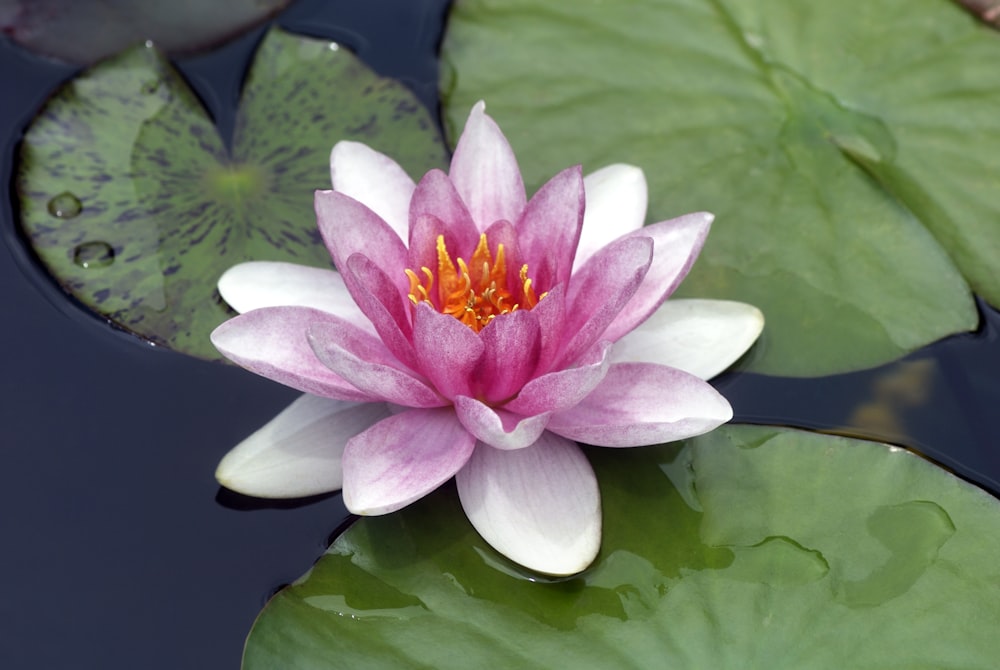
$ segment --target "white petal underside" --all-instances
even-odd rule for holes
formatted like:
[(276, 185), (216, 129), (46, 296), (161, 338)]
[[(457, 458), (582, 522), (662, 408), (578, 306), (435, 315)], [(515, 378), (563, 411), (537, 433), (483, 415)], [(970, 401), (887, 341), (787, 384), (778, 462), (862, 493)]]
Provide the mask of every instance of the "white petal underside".
[(341, 458), (346, 441), (390, 414), (387, 407), (380, 403), (354, 403), (323, 398), (307, 394), (302, 396), (273, 419), (234, 448), (221, 460), (215, 475), (223, 486), (243, 494), (266, 498), (293, 498), (335, 491), (342, 487)]
[(348, 291), (341, 275), (336, 271), (284, 262), (264, 261), (252, 261), (233, 266), (220, 277), (218, 287), (223, 299), (238, 312), (242, 313), (265, 307), (292, 306), (310, 307), (335, 314), (367, 330), (374, 332), (372, 325), (357, 306)]
[(680, 369), (707, 380), (727, 369), (751, 347), (762, 331), (764, 324), (763, 314), (754, 306), (740, 302), (717, 300), (687, 299), (672, 299), (667, 301), (645, 322), (615, 343), (610, 356), (613, 362), (649, 362)]
[(596, 557), (601, 542), (601, 515), (600, 498), (595, 475), (589, 463), (577, 444), (546, 431), (531, 447), (515, 450), (501, 450), (479, 443), (472, 457), (456, 477), (461, 503), (473, 526), (490, 545), (512, 560), (536, 571), (554, 575), (570, 575), (584, 570)]

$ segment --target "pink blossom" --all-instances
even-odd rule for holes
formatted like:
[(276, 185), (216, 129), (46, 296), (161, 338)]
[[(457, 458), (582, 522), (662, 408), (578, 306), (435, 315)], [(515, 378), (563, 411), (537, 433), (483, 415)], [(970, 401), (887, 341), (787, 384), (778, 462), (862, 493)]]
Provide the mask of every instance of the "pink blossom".
[(221, 295), (242, 314), (219, 327), (211, 336), (218, 350), (241, 366), (307, 394), (223, 458), (216, 477), (230, 489), (264, 497), (296, 497), (341, 489), (348, 510), (367, 516), (400, 510), (455, 477), (462, 506), (476, 530), (498, 551), (531, 569), (550, 574), (573, 574), (586, 568), (598, 554), (601, 534), (600, 498), (594, 473), (576, 442), (609, 447), (633, 447), (681, 439), (707, 432), (732, 418), (730, 404), (704, 380), (727, 368), (755, 341), (764, 323), (759, 311), (741, 303), (701, 300), (665, 301), (690, 269), (709, 231), (712, 214), (695, 213), (643, 227), (647, 195), (641, 169), (614, 164), (584, 178), (579, 165), (558, 173), (528, 201), (519, 169), (508, 142), (481, 102), (473, 108), (447, 173), (433, 169), (416, 185), (393, 160), (359, 143), (341, 142), (332, 149), (331, 168), (334, 190), (316, 192), (318, 227), (340, 273), (283, 263), (255, 262), (235, 266), (219, 280)]

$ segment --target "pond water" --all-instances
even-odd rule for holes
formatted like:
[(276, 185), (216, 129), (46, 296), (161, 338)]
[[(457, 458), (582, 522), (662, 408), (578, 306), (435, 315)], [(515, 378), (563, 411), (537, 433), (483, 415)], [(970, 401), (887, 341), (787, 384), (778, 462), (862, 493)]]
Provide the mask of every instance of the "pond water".
[[(214, 467), (227, 450), (298, 396), (295, 392), (231, 367), (201, 361), (150, 346), (115, 329), (72, 303), (38, 266), (17, 231), (10, 197), (0, 208), (0, 285), (4, 286), (0, 417), (4, 430), (0, 476), (0, 571), (6, 583), (0, 607), (0, 668), (237, 668), (245, 635), (270, 593), (299, 576), (316, 560), (348, 517), (338, 495), (285, 503), (259, 501), (221, 490), (213, 478)], [(737, 421), (792, 425), (886, 439), (906, 444), (994, 492), (1000, 489), (1000, 457), (995, 453), (990, 410), (1000, 401), (1000, 314), (981, 304), (984, 320), (978, 333), (953, 337), (880, 369), (819, 379), (777, 379), (731, 372), (715, 382), (733, 404)], [(379, 73), (403, 79), (431, 109), (436, 109), (436, 57), (446, 0), (385, 0), (373, 4), (314, 0), (295, 3), (276, 20), (288, 30), (334, 39), (352, 47)], [(0, 133), (3, 149), (0, 173), (9, 186), (18, 137), (41, 102), (74, 69), (36, 58), (0, 41)], [(210, 55), (181, 61), (180, 67), (228, 136), (244, 70), (261, 29)]]

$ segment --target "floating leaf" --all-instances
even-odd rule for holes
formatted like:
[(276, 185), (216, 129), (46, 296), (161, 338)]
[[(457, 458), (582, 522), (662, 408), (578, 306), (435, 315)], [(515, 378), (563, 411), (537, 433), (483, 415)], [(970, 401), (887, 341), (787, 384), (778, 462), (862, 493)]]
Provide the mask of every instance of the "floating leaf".
[(160, 53), (150, 47), (135, 48), (92, 68), (57, 92), (33, 123), (22, 145), (17, 181), (22, 223), (39, 257), (71, 295), (132, 332), (182, 351), (207, 358), (218, 357), (208, 339), (209, 332), (231, 314), (215, 293), (216, 280), (228, 267), (248, 259), (283, 260), (328, 267), (330, 259), (318, 236), (312, 204), (314, 189), (329, 188), (329, 152), (339, 139), (357, 139), (393, 156), (415, 176), (446, 161), (445, 149), (430, 116), (406, 87), (373, 74), (350, 53), (331, 44), (272, 30), (259, 48), (242, 94), (231, 156), (197, 99)]
[(0, 0), (0, 30), (22, 46), (41, 54), (80, 64), (92, 63), (139, 42), (152, 39), (162, 48), (172, 52), (186, 52), (210, 46), (234, 36), (262, 22), (288, 4), (289, 0), (214, 0), (210, 2), (163, 2), (159, 0)]
[(356, 522), (302, 580), (278, 594), (262, 612), (247, 642), (243, 668), (439, 668), (784, 668), (993, 667), (1000, 652), (1000, 566), (1000, 507), (995, 499), (908, 452), (883, 445), (784, 429), (729, 426), (683, 444), (628, 450), (587, 449), (601, 484), (605, 523), (604, 545), (595, 565), (581, 576), (554, 582), (526, 573), (491, 550), (469, 526), (451, 487), (399, 512)]
[(642, 165), (650, 182), (650, 222), (703, 208), (719, 215), (702, 256), (680, 290), (682, 295), (739, 299), (761, 307), (769, 323), (750, 369), (774, 374), (810, 376), (866, 367), (891, 360), (941, 337), (976, 327), (977, 317), (968, 287), (1000, 306), (1000, 100), (1000, 38), (953, 4), (932, 0), (850, 0), (822, 3), (805, 0), (738, 1), (642, 0), (630, 3), (458, 0), (453, 9), (442, 53), (450, 68), (442, 77), (450, 126), (458, 127), (473, 102), (482, 97), (524, 161), (527, 181), (533, 188), (570, 162), (583, 162), (588, 171), (616, 161)]

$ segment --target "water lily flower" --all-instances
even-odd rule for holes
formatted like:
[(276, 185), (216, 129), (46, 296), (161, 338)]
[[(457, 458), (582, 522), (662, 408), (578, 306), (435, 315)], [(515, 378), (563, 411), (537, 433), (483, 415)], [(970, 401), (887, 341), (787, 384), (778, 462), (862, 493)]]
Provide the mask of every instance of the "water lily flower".
[(601, 535), (600, 498), (595, 474), (576, 442), (608, 447), (630, 447), (667, 442), (705, 433), (732, 418), (730, 404), (704, 380), (720, 372), (745, 352), (761, 332), (763, 318), (756, 308), (740, 303), (703, 300), (665, 301), (689, 270), (703, 244), (713, 217), (700, 212), (643, 227), (648, 193), (641, 169), (615, 164), (584, 177), (579, 165), (558, 173), (528, 201), (513, 150), (481, 101), (472, 109), (447, 173), (432, 169), (417, 185), (393, 160), (357, 142), (339, 142), (331, 153), (332, 190), (316, 192), (315, 206), (320, 232), (339, 272), (274, 262), (252, 262), (233, 267), (219, 281), (220, 294), (241, 314), (220, 326), (211, 337), (218, 351), (245, 368), (307, 394), (225, 456), (216, 473), (223, 486), (258, 497), (297, 497), (342, 489), (346, 508), (360, 515), (383, 515), (408, 505), (454, 477), (462, 505), (473, 526), (489, 544), (514, 561), (545, 574), (566, 575), (584, 570), (597, 556)]

